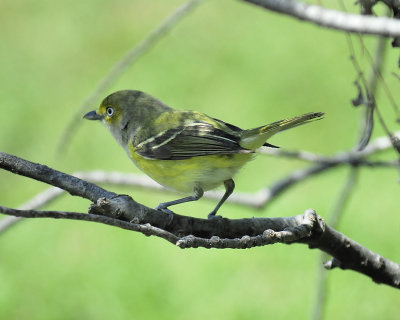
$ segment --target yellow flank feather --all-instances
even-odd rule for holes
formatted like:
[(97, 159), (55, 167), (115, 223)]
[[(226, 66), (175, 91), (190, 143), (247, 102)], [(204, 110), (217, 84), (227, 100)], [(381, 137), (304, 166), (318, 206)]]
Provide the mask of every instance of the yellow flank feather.
[(186, 194), (191, 194), (195, 187), (199, 186), (205, 191), (213, 189), (219, 186), (225, 181), (233, 177), (241, 167), (249, 161), (253, 159), (254, 153), (226, 155), (213, 155), (209, 156), (195, 157), (185, 160), (180, 161), (172, 160), (156, 160), (144, 158), (137, 153), (131, 143), (129, 150), (129, 155), (131, 159), (138, 168), (154, 180), (165, 187)]

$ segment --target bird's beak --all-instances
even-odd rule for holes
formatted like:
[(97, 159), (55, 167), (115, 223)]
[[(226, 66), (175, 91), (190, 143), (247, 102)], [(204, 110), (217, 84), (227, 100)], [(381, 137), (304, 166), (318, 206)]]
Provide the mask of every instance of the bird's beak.
[(103, 118), (102, 116), (96, 113), (96, 111), (91, 111), (87, 113), (83, 116), (84, 119), (93, 120), (102, 120)]

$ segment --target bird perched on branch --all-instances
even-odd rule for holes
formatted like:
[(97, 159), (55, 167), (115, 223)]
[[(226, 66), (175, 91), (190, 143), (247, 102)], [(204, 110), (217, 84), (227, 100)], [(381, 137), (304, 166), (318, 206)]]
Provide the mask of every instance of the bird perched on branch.
[(224, 184), (226, 191), (216, 207), (209, 213), (208, 218), (214, 217), (221, 206), (232, 193), (235, 186), (232, 178), (243, 165), (253, 159), (256, 149), (262, 146), (277, 147), (266, 142), (275, 133), (298, 126), (323, 116), (321, 112), (307, 114), (279, 121), (253, 129), (245, 130), (225, 122), (195, 111), (176, 110), (146, 93), (135, 90), (123, 90), (111, 94), (104, 99), (97, 110), (88, 112), (83, 118), (102, 121), (138, 168), (160, 184), (170, 189), (191, 195), (186, 197), (172, 201), (159, 204), (156, 209), (171, 214), (170, 206), (200, 199), (205, 191), (212, 189)]

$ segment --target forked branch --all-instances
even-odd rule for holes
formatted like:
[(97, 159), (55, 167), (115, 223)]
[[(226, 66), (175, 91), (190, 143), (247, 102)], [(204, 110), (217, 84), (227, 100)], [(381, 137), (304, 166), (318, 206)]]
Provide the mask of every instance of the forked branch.
[(303, 214), (290, 217), (267, 218), (231, 219), (223, 218), (205, 219), (176, 215), (172, 218), (164, 213), (147, 207), (138, 203), (128, 196), (118, 195), (85, 181), (40, 164), (30, 162), (8, 154), (0, 152), (0, 167), (14, 173), (41, 181), (63, 189), (73, 195), (77, 195), (93, 202), (88, 213), (50, 211), (20, 210), (12, 209), (0, 206), (0, 212), (9, 215), (28, 218), (54, 218), (83, 220), (102, 223), (126, 229), (160, 237), (182, 248), (198, 247), (213, 248), (248, 248), (281, 242), (289, 244), (294, 243), (301, 243), (308, 244), (310, 248), (317, 248), (333, 256), (333, 260), (325, 267), (330, 268), (339, 267), (343, 269), (350, 269), (365, 274), (378, 283), (383, 283), (400, 289), (400, 265), (393, 262), (373, 252), (326, 225), (322, 218), (312, 210), (308, 210)]

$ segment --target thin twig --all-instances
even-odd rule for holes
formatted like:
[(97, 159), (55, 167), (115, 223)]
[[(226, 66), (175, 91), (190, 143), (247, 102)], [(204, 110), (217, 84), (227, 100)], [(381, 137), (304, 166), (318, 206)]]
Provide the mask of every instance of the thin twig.
[(154, 45), (184, 17), (189, 13), (199, 4), (205, 0), (190, 0), (176, 9), (158, 26), (143, 40), (132, 48), (120, 61), (115, 64), (111, 70), (100, 82), (97, 86), (84, 101), (74, 116), (70, 121), (64, 130), (57, 149), (58, 154), (64, 153), (71, 140), (81, 123), (80, 119), (81, 119), (84, 112), (86, 110), (99, 99), (100, 95), (106, 91), (126, 70)]
[[(292, 217), (284, 218), (285, 221), (278, 222), (288, 226), (279, 229), (283, 229), (276, 231), (271, 229), (267, 229), (259, 235), (248, 236), (244, 235), (240, 238), (222, 238), (218, 236), (213, 236), (209, 238), (204, 238), (192, 235), (185, 235), (178, 237), (172, 233), (153, 226), (149, 224), (141, 224), (123, 221), (109, 217), (100, 215), (74, 212), (56, 211), (18, 210), (0, 206), (0, 212), (4, 214), (27, 218), (47, 218), (62, 219), (81, 220), (101, 223), (133, 231), (140, 232), (148, 236), (156, 236), (164, 239), (182, 248), (189, 248), (200, 247), (226, 249), (224, 248), (243, 249), (277, 243), (293, 243), (311, 235), (315, 224), (315, 212), (311, 210), (302, 215)], [(276, 226), (276, 223), (270, 223), (270, 226)], [(265, 220), (271, 222), (274, 218)], [(281, 220), (281, 218), (275, 218), (276, 220)]]
[(381, 73), (386, 45), (386, 39), (379, 37), (377, 41), (375, 53), (375, 59), (372, 59), (369, 54), (368, 50), (366, 50), (370, 59), (371, 66), (371, 70), (370, 75), (368, 81), (368, 91), (371, 96), (368, 103), (365, 107), (364, 111), (364, 115), (362, 117), (362, 125), (360, 139), (357, 145), (357, 150), (362, 150), (366, 147), (369, 142), (372, 135), (374, 124), (374, 119), (373, 114), (376, 107), (376, 91), (378, 79), (382, 79)]
[(367, 160), (363, 158), (366, 157), (362, 154), (357, 152), (341, 152), (333, 156), (325, 156), (305, 151), (290, 150), (278, 149), (269, 149), (259, 152), (265, 155), (269, 155), (279, 157), (293, 159), (297, 159), (307, 161), (313, 163), (327, 164), (344, 165), (353, 165), (369, 167), (397, 167), (397, 160), (386, 161), (372, 160)]
[(153, 235), (164, 239), (175, 244), (178, 239), (177, 237), (170, 233), (155, 227), (145, 224), (138, 224), (117, 219), (105, 216), (92, 214), (75, 212), (55, 211), (22, 210), (14, 209), (0, 206), (0, 212), (5, 214), (23, 218), (49, 218), (58, 219), (81, 220), (101, 223), (122, 228), (128, 230), (140, 232), (146, 235)]
[[(30, 210), (39, 208), (53, 201), (65, 192), (64, 190), (54, 187), (52, 187), (38, 194), (30, 200), (24, 204), (17, 209), (24, 210)], [(16, 217), (12, 216), (10, 217), (5, 217), (0, 220), (0, 234), (7, 230), (19, 222), (23, 220), (21, 217)]]
[(359, 168), (350, 168), (350, 170), (336, 202), (336, 204), (330, 216), (329, 221), (329, 225), (334, 228), (338, 227), (341, 215), (350, 198), (351, 193), (354, 188), (359, 171)]
[(315, 293), (314, 300), (311, 305), (311, 320), (322, 320), (325, 308), (327, 288), (327, 270), (323, 266), (327, 259), (328, 254), (321, 252), (318, 257), (315, 283), (316, 283)]
[[(366, 157), (376, 153), (390, 149), (392, 146), (391, 140), (386, 136), (376, 138), (368, 144), (368, 146), (361, 151), (353, 150), (345, 152), (340, 152), (332, 156), (325, 156), (305, 151), (294, 151), (282, 149), (262, 148), (258, 150), (258, 153), (288, 158), (294, 158), (311, 162), (318, 163), (345, 163), (352, 164), (352, 161), (358, 161), (362, 160)], [(394, 137), (400, 138), (400, 130), (393, 133)], [(374, 161), (368, 162), (367, 160), (364, 164), (371, 164), (375, 163)], [(391, 166), (390, 161), (387, 165)], [(363, 165), (363, 162), (358, 164)]]
[(379, 35), (389, 37), (393, 37), (400, 36), (400, 21), (384, 17), (376, 17), (345, 13), (340, 11), (330, 9), (326, 9), (320, 6), (307, 4), (299, 1), (275, 0), (242, 0), (262, 7), (269, 10), (294, 17), (298, 19), (316, 24), (320, 26), (355, 33), (364, 34)]
[[(370, 91), (376, 92), (376, 86), (379, 80), (386, 95), (396, 115), (397, 119), (400, 119), (400, 112), (399, 107), (389, 88), (389, 87), (384, 78), (382, 74), (383, 61), (385, 53), (387, 49), (388, 44), (385, 38), (379, 37), (377, 45), (375, 51), (375, 57), (372, 57), (369, 51), (367, 49), (366, 52), (371, 65), (370, 84)], [(362, 42), (363, 47), (366, 48), (364, 42)], [(386, 15), (390, 14), (388, 11)]]

